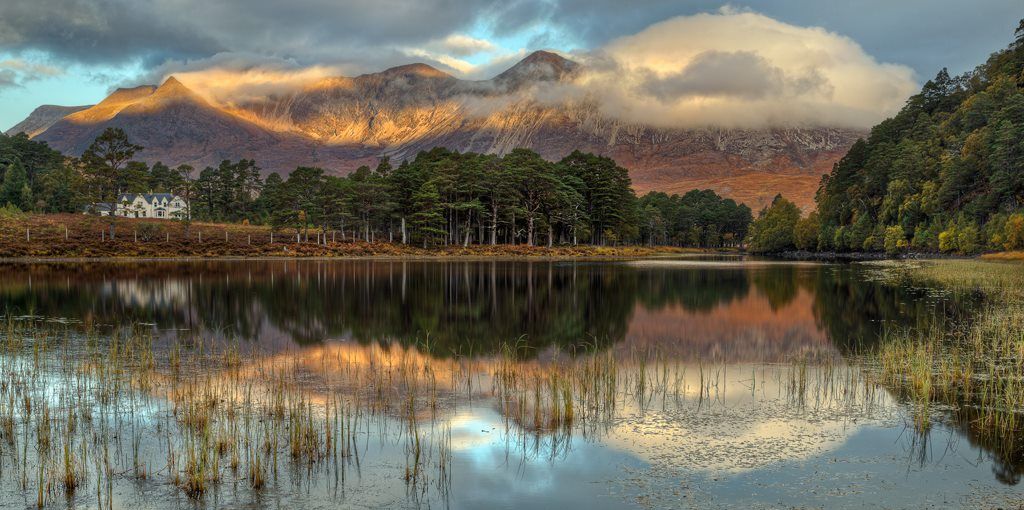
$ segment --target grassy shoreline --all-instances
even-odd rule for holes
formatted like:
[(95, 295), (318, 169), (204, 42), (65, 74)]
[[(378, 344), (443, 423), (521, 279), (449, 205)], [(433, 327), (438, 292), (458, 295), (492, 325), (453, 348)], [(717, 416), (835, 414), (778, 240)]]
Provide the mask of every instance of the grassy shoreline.
[[(990, 445), (998, 456), (1018, 462), (1024, 455), (1024, 345), (1024, 273), (1018, 263), (977, 259), (973, 260), (938, 260), (919, 263), (879, 262), (878, 266), (888, 273), (893, 285), (926, 285), (952, 292), (980, 293), (986, 299), (982, 310), (970, 323), (962, 324), (940, 322), (924, 324), (914, 328), (887, 330), (880, 350), (867, 354), (867, 361), (884, 383), (915, 406), (914, 428), (928, 430), (937, 409), (944, 409), (971, 431), (976, 440)], [(1008, 479), (1015, 480), (1023, 473), (1012, 473)]]
[(333, 231), (321, 233), (312, 229), (298, 237), (294, 230), (273, 232), (269, 227), (239, 224), (194, 223), (187, 230), (182, 223), (165, 220), (117, 218), (114, 239), (109, 238), (107, 218), (70, 214), (23, 214), (15, 216), (0, 217), (0, 261), (132, 260), (301, 258), (306, 259), (370, 258), (411, 260), (451, 258), (488, 260), (503, 259), (594, 259), (629, 258), (717, 252), (722, 251), (690, 248), (635, 246), (558, 246), (494, 245), (451, 245), (426, 248), (382, 240), (367, 242)]

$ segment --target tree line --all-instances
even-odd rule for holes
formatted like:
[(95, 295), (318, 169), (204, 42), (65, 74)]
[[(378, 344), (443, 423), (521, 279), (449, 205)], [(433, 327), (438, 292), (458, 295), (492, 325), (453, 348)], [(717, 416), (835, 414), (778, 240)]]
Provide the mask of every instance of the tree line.
[(906, 102), (900, 113), (874, 127), (866, 139), (858, 141), (823, 179), (816, 197), (817, 211), (803, 218), (794, 204), (780, 197), (751, 225), (748, 246), (752, 251), (775, 252), (794, 249), (847, 252), (856, 251), (898, 253), (909, 251), (972, 254), (984, 251), (1024, 250), (1024, 20), (1020, 22), (1010, 46), (991, 55), (982, 66), (955, 78), (944, 69)]
[[(627, 171), (610, 158), (576, 151), (554, 163), (527, 149), (516, 149), (502, 156), (435, 148), (395, 165), (385, 156), (373, 169), (365, 165), (342, 177), (316, 167), (299, 167), (285, 176), (273, 172), (264, 178), (256, 160), (225, 161), (199, 171), (188, 165), (170, 167), (158, 161), (152, 165), (133, 159), (143, 148), (131, 142), (123, 131), (112, 127), (103, 132), (79, 158), (70, 158), (22, 134), (0, 138), (0, 205), (35, 212), (81, 212), (96, 203), (114, 203), (122, 193), (167, 192), (177, 194), (190, 203), (189, 214), (181, 221), (245, 222), (308, 235), (310, 230), (338, 232), (345, 239), (413, 243), (425, 246), (487, 244), (565, 245), (582, 243), (600, 245), (635, 243), (700, 247), (739, 246), (753, 217), (749, 208), (707, 190), (690, 192), (680, 196), (654, 192), (637, 198)], [(111, 218), (111, 235), (115, 235), (115, 218)]]

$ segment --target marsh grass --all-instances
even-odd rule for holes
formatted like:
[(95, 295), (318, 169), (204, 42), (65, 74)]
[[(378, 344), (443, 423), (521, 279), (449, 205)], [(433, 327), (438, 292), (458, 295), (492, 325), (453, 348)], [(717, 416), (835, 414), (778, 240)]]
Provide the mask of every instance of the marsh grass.
[(1019, 465), (1024, 459), (1024, 310), (1024, 268), (1021, 264), (970, 260), (952, 260), (922, 263), (885, 265), (892, 284), (937, 287), (953, 293), (982, 295), (982, 309), (968, 322), (955, 322), (940, 318), (912, 328), (887, 329), (878, 348), (866, 354), (866, 361), (875, 368), (882, 383), (913, 404), (914, 427), (920, 432), (927, 432), (935, 415), (949, 415), (977, 441), (987, 445), (1008, 465)]
[[(357, 345), (337, 342), (272, 354), (242, 343), (188, 338), (178, 341), (158, 341), (150, 328), (134, 325), (98, 330), (7, 318), (0, 323), (0, 460), (4, 466), (0, 479), (15, 481), (42, 506), (85, 498), (91, 488), (92, 507), (117, 508), (115, 486), (127, 480), (165, 484), (198, 502), (228, 484), (258, 493), (277, 486), (282, 475), (330, 480), (339, 487), (375, 451), (367, 448), (370, 436), (404, 447), (405, 466), (393, 476), (406, 484), (409, 497), (420, 499), (432, 491), (444, 499), (455, 477), (451, 418), (460, 406), (489, 405), (501, 415), (508, 449), (527, 458), (554, 458), (568, 454), (576, 439), (599, 440), (616, 423), (623, 408), (645, 413), (684, 408), (697, 412), (727, 405), (728, 365), (708, 360), (689, 367), (660, 352), (647, 350), (616, 352), (587, 348), (577, 352), (531, 352), (516, 341), (492, 356), (438, 358), (424, 353), (430, 350), (394, 344)], [(870, 406), (876, 397), (860, 372), (833, 360), (803, 359), (750, 374), (750, 396), (762, 390), (770, 378), (796, 412), (828, 406)]]

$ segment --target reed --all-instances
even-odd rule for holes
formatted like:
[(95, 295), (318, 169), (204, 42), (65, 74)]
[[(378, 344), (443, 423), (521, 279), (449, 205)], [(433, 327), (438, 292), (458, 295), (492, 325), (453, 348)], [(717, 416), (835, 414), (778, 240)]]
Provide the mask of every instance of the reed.
[(935, 415), (934, 404), (951, 410), (951, 418), (966, 427), (979, 442), (993, 445), (997, 454), (1007, 458), (1024, 457), (1021, 445), (1024, 435), (1024, 267), (1018, 263), (955, 260), (923, 263), (886, 265), (887, 276), (894, 285), (925, 285), (953, 293), (980, 295), (982, 299), (979, 312), (960, 324), (940, 317), (916, 327), (885, 330), (880, 347), (864, 356), (868, 364), (876, 370), (881, 381), (914, 405), (914, 425), (921, 433), (928, 430)]
[[(508, 449), (524, 456), (555, 458), (570, 452), (576, 436), (598, 441), (627, 412), (648, 413), (687, 405), (696, 413), (724, 405), (730, 382), (726, 366), (709, 359), (690, 367), (656, 350), (551, 352), (539, 357), (520, 341), (508, 343), (497, 355), (433, 357), (424, 348), (392, 344), (358, 345), (335, 343), (274, 353), (263, 352), (242, 342), (193, 338), (163, 343), (154, 338), (151, 329), (137, 325), (116, 326), (102, 332), (9, 319), (0, 323), (0, 433), (5, 441), (0, 457), (10, 459), (20, 485), (45, 506), (54, 500), (59, 488), (69, 495), (92, 483), (98, 508), (116, 508), (114, 485), (146, 479), (169, 485), (197, 503), (226, 488), (246, 487), (256, 493), (280, 486), (280, 478), (323, 477), (344, 483), (347, 468), (357, 469), (374, 452), (369, 438), (404, 446), (405, 465), (395, 469), (394, 479), (406, 482), (409, 494), (419, 497), (432, 490), (443, 496), (452, 486), (454, 455), (450, 417), (466, 402), (487, 402), (501, 414)], [(751, 374), (751, 396), (774, 377), (795, 412), (827, 405), (869, 407), (876, 396), (866, 386), (860, 370), (803, 359)]]

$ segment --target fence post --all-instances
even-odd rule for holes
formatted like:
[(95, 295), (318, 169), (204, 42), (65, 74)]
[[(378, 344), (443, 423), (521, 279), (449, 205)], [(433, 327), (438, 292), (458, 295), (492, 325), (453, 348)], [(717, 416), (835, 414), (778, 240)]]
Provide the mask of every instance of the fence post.
[(273, 233), (271, 230), (270, 237), (270, 242), (272, 245), (274, 241), (273, 240)]
[(30, 241), (30, 229), (28, 228), (26, 228), (26, 240), (27, 242)]
[(65, 240), (68, 240), (68, 228), (69, 227), (65, 226)]
[(202, 241), (202, 236), (201, 231), (198, 231), (198, 242), (201, 243)]
[(247, 236), (247, 245), (251, 245), (251, 234), (250, 234), (248, 235)]
[(225, 242), (229, 241), (228, 240), (228, 232), (226, 229), (224, 233), (225, 235)]
[(137, 230), (134, 230), (133, 232), (134, 238), (134, 242), (138, 243), (137, 242)]
[(167, 232), (165, 232), (165, 242), (169, 242), (169, 231)]

